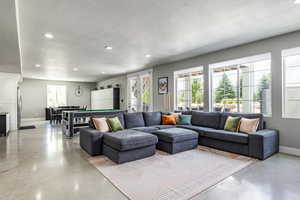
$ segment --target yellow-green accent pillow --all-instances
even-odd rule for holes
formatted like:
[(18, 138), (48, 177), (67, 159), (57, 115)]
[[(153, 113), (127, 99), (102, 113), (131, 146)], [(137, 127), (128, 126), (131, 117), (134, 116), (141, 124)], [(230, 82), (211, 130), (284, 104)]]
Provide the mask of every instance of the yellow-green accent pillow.
[(124, 129), (118, 117), (113, 117), (115, 118), (108, 118), (107, 121), (110, 127), (111, 131), (115, 132), (118, 131), (122, 130)]
[(240, 120), (240, 117), (233, 117), (229, 116), (226, 121), (224, 128), (225, 131), (238, 132), (238, 128)]

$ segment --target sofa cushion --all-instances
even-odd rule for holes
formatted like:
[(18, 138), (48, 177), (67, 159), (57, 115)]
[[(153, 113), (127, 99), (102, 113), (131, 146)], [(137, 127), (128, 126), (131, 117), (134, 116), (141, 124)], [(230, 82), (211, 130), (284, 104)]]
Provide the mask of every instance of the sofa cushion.
[(196, 126), (192, 125), (178, 125), (175, 127), (182, 128), (193, 130), (199, 133), (200, 136), (203, 136), (205, 131), (213, 130), (217, 130), (216, 129), (205, 127)]
[(185, 115), (181, 114), (183, 115), (179, 115), (179, 120), (178, 124), (183, 125), (191, 125), (191, 115)]
[(205, 130), (201, 136), (204, 136), (210, 138), (226, 141), (233, 142), (237, 143), (248, 144), (248, 134), (232, 132), (221, 130)]
[(152, 133), (158, 130), (159, 130), (159, 128), (151, 126), (152, 127), (136, 127), (131, 129), (134, 130), (148, 133)]
[(169, 128), (171, 129), (167, 129), (159, 130), (153, 133), (154, 134), (158, 137), (159, 140), (170, 143), (174, 143), (181, 142), (189, 140), (198, 139), (198, 133), (192, 130), (185, 129), (181, 128)]
[(224, 128), (225, 131), (238, 132), (240, 122), (241, 118), (239, 117), (233, 117), (229, 116), (226, 121)]
[(193, 111), (192, 113), (192, 117), (191, 121), (192, 125), (195, 125), (205, 127), (213, 128), (218, 129), (220, 125), (220, 122), (221, 114), (217, 112), (207, 112)]
[(174, 112), (170, 114), (173, 116), (174, 116), (176, 123), (177, 125), (179, 122), (179, 117), (181, 114), (182, 113), (178, 113)]
[(262, 130), (264, 125), (263, 124), (263, 114), (257, 114), (253, 113), (253, 114), (235, 113), (222, 113), (221, 116), (220, 124), (219, 129), (222, 129), (223, 130), (227, 119), (229, 115), (230, 116), (235, 117), (240, 117), (240, 118), (244, 117), (245, 118), (252, 119), (259, 118), (260, 120), (260, 122), (258, 126), (258, 130)]
[(255, 133), (257, 130), (259, 123), (259, 118), (253, 119), (241, 118), (239, 125), (239, 132), (247, 133), (249, 134), (251, 133)]
[(153, 125), (155, 126), (150, 126), (153, 127), (160, 129), (164, 129), (173, 128), (176, 126), (172, 125)]
[(107, 122), (111, 130), (112, 131), (114, 132), (119, 131), (124, 129), (124, 128), (121, 123), (118, 117), (112, 117), (114, 118), (109, 118), (108, 117)]
[(141, 112), (137, 112), (135, 113), (128, 113), (124, 114), (124, 117), (127, 130), (128, 129), (138, 127), (144, 127), (145, 125), (144, 119), (143, 117), (143, 113)]
[(161, 123), (161, 112), (143, 112), (143, 116), (145, 123), (146, 126), (160, 125)]
[(96, 129), (99, 131), (104, 133), (105, 132), (109, 132), (110, 130), (110, 128), (107, 122), (107, 119), (105, 118), (92, 118), (95, 128)]
[(119, 151), (125, 151), (144, 147), (156, 144), (158, 142), (158, 138), (154, 135), (147, 133), (130, 129), (122, 130), (123, 131), (105, 133), (104, 136), (103, 142), (107, 145)]
[(176, 120), (174, 115), (162, 115), (162, 124), (165, 125), (176, 125)]
[[(90, 118), (92, 119), (93, 118), (99, 118), (103, 117), (108, 118), (118, 117), (122, 125), (122, 127), (125, 127), (124, 116), (124, 114), (122, 113), (118, 113), (116, 114), (108, 114), (110, 115), (104, 114), (100, 114), (94, 115)], [(90, 128), (94, 128), (95, 129), (94, 125)]]

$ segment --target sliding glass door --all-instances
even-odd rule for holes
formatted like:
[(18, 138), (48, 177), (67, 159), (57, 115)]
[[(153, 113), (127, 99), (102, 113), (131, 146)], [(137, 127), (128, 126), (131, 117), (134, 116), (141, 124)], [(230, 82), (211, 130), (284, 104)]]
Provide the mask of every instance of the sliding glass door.
[(148, 71), (144, 71), (139, 73), (128, 75), (128, 111), (131, 112), (145, 112), (152, 111), (152, 70)]

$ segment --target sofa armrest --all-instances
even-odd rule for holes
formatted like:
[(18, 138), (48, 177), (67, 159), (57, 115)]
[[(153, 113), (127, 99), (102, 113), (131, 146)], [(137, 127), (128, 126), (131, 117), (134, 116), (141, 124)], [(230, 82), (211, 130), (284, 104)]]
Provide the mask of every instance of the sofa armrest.
[(84, 129), (80, 129), (80, 145), (82, 149), (83, 149), (92, 156), (101, 155), (102, 153), (103, 133), (102, 133), (97, 130), (90, 128), (82, 128)]
[(249, 155), (252, 157), (257, 158), (261, 160), (263, 160), (276, 153), (279, 151), (279, 132), (276, 130), (266, 129), (264, 129), (252, 134), (249, 134)]

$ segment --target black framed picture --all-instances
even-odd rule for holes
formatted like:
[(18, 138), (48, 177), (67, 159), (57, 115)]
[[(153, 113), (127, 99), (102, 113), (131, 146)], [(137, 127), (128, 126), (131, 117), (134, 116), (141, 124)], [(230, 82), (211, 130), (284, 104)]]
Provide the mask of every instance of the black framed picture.
[(162, 95), (163, 94), (167, 94), (168, 92), (168, 77), (160, 77), (158, 80), (158, 94)]

